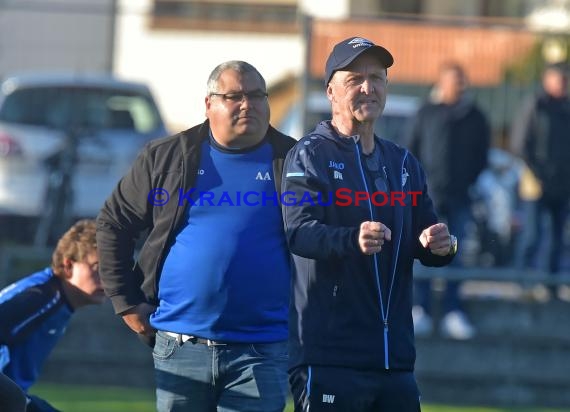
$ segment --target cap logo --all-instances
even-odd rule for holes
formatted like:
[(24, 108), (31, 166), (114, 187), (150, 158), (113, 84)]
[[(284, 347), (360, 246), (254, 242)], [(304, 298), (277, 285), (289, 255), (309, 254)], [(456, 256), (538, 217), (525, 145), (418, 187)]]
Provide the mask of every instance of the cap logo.
[(375, 45), (370, 41), (364, 38), (362, 38), (358, 37), (353, 39), (347, 44), (352, 45), (354, 45), (351, 47), (356, 48), (364, 46), (368, 47), (373, 46)]

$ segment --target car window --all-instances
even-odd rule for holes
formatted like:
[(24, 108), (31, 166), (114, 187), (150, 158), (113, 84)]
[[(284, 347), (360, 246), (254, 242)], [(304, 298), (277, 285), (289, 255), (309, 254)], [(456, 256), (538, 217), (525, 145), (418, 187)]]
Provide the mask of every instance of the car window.
[(0, 121), (30, 125), (50, 127), (58, 129), (65, 129), (73, 127), (79, 127), (97, 130), (104, 129), (116, 129), (131, 130), (141, 133), (148, 133), (162, 127), (161, 121), (157, 109), (149, 96), (135, 92), (116, 89), (109, 89), (90, 87), (38, 87), (36, 88), (21, 88), (8, 95), (0, 109)]

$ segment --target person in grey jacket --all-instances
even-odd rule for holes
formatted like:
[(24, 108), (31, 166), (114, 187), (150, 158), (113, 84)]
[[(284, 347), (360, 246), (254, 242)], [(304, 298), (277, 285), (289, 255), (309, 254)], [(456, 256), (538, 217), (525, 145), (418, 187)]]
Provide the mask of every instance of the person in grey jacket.
[(450, 262), (456, 252), (457, 243), (445, 224), (439, 223), (427, 191), (426, 178), (418, 161), (405, 149), (374, 135), (374, 123), (381, 115), (386, 101), (387, 71), (394, 61), (390, 51), (365, 39), (357, 37), (344, 40), (335, 46), (327, 61), (325, 75), (326, 92), (332, 107), (332, 120), (320, 123), (309, 135), (301, 139), (286, 157), (283, 184), (283, 211), (287, 238), (293, 257), (293, 290), (290, 314), (290, 381), (296, 411), (415, 412), (420, 411), (419, 392), (414, 376), (415, 350), (411, 311), (412, 297), (413, 261), (417, 259), (427, 266), (441, 266)]
[[(279, 198), (282, 164), (294, 140), (269, 126), (269, 109), (265, 80), (253, 65), (240, 61), (228, 61), (213, 69), (208, 81), (205, 101), (207, 121), (179, 134), (152, 142), (146, 147), (106, 202), (98, 217), (98, 241), (103, 285), (116, 311), (133, 331), (151, 341), (155, 366), (158, 411), (210, 411), (215, 410), (280, 411), (284, 409), (287, 395), (287, 330), (290, 272), (289, 255), (284, 234)], [(135, 241), (142, 232), (149, 232), (135, 264), (133, 260)]]

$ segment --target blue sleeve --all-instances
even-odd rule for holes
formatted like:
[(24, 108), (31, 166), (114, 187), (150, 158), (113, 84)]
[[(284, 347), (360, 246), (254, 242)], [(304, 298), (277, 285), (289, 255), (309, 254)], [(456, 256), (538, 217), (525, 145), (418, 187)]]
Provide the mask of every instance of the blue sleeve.
[(326, 223), (326, 207), (334, 211), (335, 205), (324, 206), (328, 199), (330, 189), (321, 176), (326, 176), (326, 172), (319, 170), (319, 165), (312, 152), (305, 150), (302, 144), (297, 144), (287, 155), (283, 172), (282, 187), (283, 199), (283, 215), (287, 240), (291, 253), (310, 259), (324, 259), (337, 258), (360, 253), (358, 247), (358, 227), (344, 227)]
[(16, 344), (26, 338), (33, 331), (38, 320), (45, 316), (40, 312), (46, 305), (52, 297), (44, 291), (38, 286), (29, 288), (0, 303), (0, 344), (12, 345)]

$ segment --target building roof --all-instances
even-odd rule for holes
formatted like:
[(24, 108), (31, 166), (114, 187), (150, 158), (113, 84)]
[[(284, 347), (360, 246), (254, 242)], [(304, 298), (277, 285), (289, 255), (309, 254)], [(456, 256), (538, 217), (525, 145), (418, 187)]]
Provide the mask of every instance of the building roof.
[(389, 49), (396, 61), (389, 71), (389, 80), (402, 83), (428, 84), (434, 82), (441, 64), (446, 61), (452, 60), (464, 66), (472, 84), (478, 86), (492, 86), (502, 82), (505, 68), (519, 58), (530, 52), (537, 39), (534, 33), (505, 27), (454, 26), (448, 25), (376, 20), (351, 20), (345, 21), (313, 20), (309, 67), (311, 75), (316, 78), (323, 78), (326, 58), (336, 43), (351, 36), (365, 37)]

